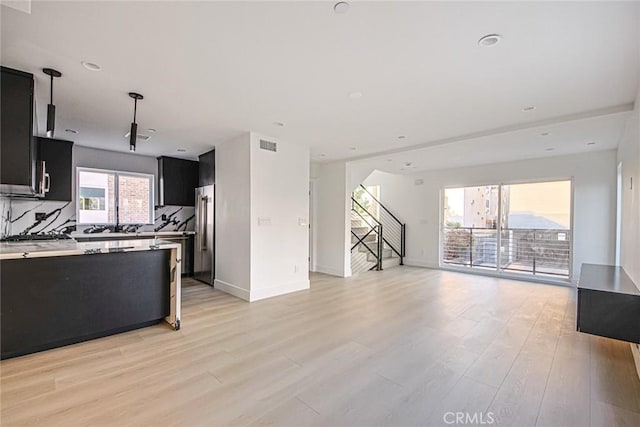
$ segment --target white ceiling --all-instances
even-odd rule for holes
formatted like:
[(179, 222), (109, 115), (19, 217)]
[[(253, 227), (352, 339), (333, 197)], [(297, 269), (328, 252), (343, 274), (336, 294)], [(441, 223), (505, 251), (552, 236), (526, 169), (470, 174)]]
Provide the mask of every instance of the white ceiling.
[[(64, 74), (55, 82), (54, 101), (57, 106), (57, 137), (75, 140), (80, 145), (125, 151), (129, 150), (124, 135), (132, 118), (133, 103), (126, 92), (138, 91), (146, 97), (138, 106), (138, 129), (157, 128), (152, 140), (138, 143), (138, 154), (193, 157), (247, 130), (310, 146), (315, 160), (330, 160), (363, 156), (511, 126), (521, 127), (564, 116), (633, 103), (640, 73), (640, 2), (437, 3), (433, 2), (353, 2), (347, 15), (335, 15), (332, 2), (32, 2), (30, 15), (7, 7), (1, 7), (2, 64), (36, 74), (39, 129), (43, 132), (49, 84), (41, 68), (54, 67)], [(602, 118), (602, 127), (588, 120), (559, 130), (559, 134), (577, 140), (596, 138), (615, 148), (624, 120), (617, 116)], [(504, 35), (501, 44), (484, 49), (477, 45), (478, 38), (492, 32)], [(488, 139), (477, 138), (474, 143), (487, 146), (477, 150), (498, 155)], [(84, 60), (102, 65), (102, 72), (90, 72), (79, 64)], [(524, 140), (510, 148), (528, 156), (531, 148)], [(526, 114), (520, 110), (532, 104), (538, 108)], [(78, 129), (78, 135), (65, 134), (64, 128)], [(350, 99), (351, 92), (362, 92), (362, 98)]]
[(397, 174), (409, 174), (420, 171), (444, 169), (554, 156), (615, 149), (622, 136), (629, 112), (618, 112), (598, 116), (527, 128), (479, 137), (471, 138), (408, 150), (400, 150), (356, 161), (365, 169), (374, 169)]

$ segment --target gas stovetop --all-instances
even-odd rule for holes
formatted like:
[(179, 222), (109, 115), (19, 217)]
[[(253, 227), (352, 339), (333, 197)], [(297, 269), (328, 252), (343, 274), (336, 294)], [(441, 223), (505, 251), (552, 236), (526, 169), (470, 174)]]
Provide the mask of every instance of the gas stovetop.
[(35, 234), (26, 234), (24, 235), (18, 235), (8, 236), (4, 238), (0, 239), (0, 241), (5, 242), (18, 242), (41, 241), (50, 241), (67, 240), (71, 240), (71, 237), (65, 234), (47, 234), (43, 235)]

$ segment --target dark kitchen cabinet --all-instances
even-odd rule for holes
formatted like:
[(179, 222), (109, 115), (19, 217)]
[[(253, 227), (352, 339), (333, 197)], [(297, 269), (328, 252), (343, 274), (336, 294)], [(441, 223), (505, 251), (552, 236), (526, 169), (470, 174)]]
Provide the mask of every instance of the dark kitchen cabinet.
[(36, 138), (38, 157), (38, 162), (44, 162), (44, 169), (49, 176), (45, 179), (45, 188), (48, 187), (50, 191), (45, 191), (43, 199), (57, 201), (72, 201), (72, 175), (73, 171), (72, 162), (72, 152), (73, 142), (70, 141), (38, 137)]
[(188, 160), (173, 158), (164, 156), (158, 158), (158, 173), (159, 181), (158, 185), (159, 193), (159, 205), (191, 206), (195, 206), (195, 189), (198, 185), (198, 162)]
[(198, 182), (200, 187), (208, 185), (215, 184), (215, 150), (212, 150), (199, 156), (199, 178)]
[(0, 167), (0, 182), (2, 186), (2, 193), (9, 194), (34, 193), (36, 155), (33, 134), (33, 107), (34, 79), (32, 74), (1, 66), (0, 91), (0, 149), (2, 153)]

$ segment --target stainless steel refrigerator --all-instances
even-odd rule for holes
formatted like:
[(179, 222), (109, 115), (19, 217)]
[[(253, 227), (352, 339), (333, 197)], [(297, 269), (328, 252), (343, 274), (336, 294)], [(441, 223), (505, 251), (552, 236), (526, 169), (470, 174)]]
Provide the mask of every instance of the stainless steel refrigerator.
[(194, 265), (194, 278), (205, 283), (212, 285), (214, 284), (215, 270), (215, 252), (214, 205), (214, 185), (210, 185), (201, 187), (195, 189), (195, 232)]

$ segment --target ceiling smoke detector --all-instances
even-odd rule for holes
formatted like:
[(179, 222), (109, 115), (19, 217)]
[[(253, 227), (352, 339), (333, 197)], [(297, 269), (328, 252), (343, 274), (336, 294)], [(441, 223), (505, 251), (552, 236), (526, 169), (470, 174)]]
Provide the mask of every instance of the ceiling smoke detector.
[(92, 71), (97, 72), (102, 70), (101, 66), (95, 63), (90, 62), (86, 61), (81, 61), (81, 64), (88, 70)]
[(488, 47), (497, 45), (501, 40), (502, 36), (501, 36), (497, 34), (490, 34), (483, 37), (478, 40), (478, 45), (484, 47)]
[(347, 13), (350, 7), (349, 3), (345, 2), (339, 2), (334, 5), (334, 12), (337, 14), (343, 14)]

